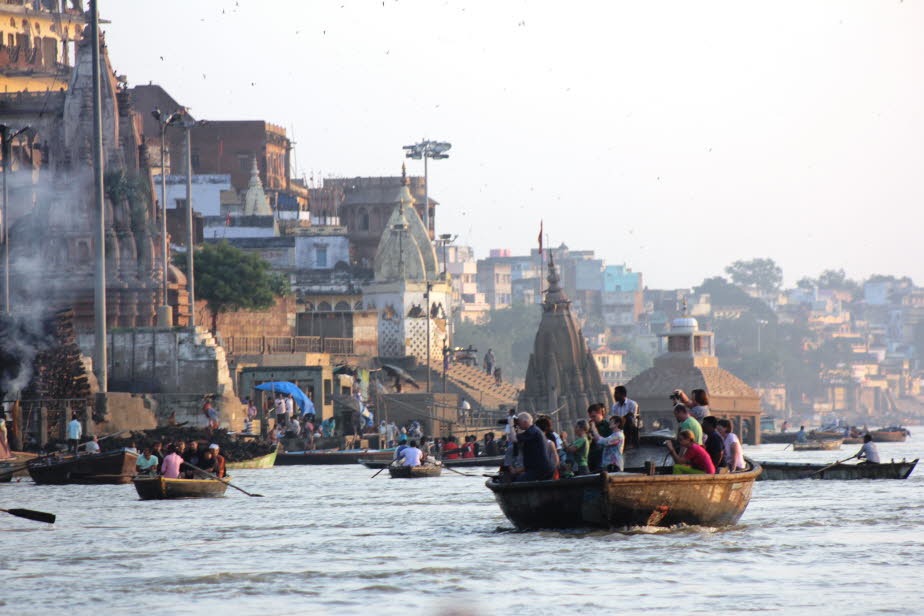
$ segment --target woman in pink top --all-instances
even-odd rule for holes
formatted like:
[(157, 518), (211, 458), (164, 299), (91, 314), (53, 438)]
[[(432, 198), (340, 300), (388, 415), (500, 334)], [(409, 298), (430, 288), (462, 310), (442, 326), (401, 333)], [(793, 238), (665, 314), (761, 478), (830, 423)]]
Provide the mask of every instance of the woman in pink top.
[(174, 444), (170, 444), (167, 449), (168, 454), (164, 459), (161, 465), (161, 473), (165, 479), (178, 479), (180, 476), (180, 469), (184, 459), (176, 453), (176, 449)]

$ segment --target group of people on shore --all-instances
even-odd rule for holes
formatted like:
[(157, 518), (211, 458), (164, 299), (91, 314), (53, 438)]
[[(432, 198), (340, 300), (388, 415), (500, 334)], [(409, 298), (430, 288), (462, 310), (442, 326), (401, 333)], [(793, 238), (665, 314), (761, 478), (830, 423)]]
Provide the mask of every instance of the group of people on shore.
[(226, 462), (219, 445), (214, 443), (206, 445), (197, 441), (184, 441), (180, 440), (166, 445), (158, 441), (144, 447), (136, 462), (136, 472), (140, 475), (161, 475), (168, 479), (202, 479), (214, 475), (222, 479), (226, 474)]

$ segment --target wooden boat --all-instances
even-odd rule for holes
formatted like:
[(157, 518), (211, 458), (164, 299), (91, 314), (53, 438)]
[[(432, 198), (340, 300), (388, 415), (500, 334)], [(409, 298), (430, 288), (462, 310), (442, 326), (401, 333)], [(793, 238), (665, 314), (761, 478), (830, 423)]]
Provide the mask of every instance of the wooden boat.
[(437, 464), (429, 464), (431, 465), (407, 466), (389, 466), (389, 472), (392, 478), (412, 478), (435, 477), (441, 476), (442, 466)]
[(258, 469), (271, 468), (275, 465), (277, 456), (277, 451), (274, 451), (266, 455), (234, 462), (226, 462), (226, 470), (243, 469)]
[(485, 484), (493, 493), (504, 514), (520, 529), (600, 527), (607, 528), (644, 525), (663, 526), (690, 524), (713, 526), (736, 523), (748, 505), (754, 480), (762, 473), (760, 465), (748, 460), (748, 469), (733, 473), (682, 475), (672, 475), (672, 466), (658, 467), (653, 475), (646, 474), (642, 469), (617, 473), (603, 473), (558, 480), (506, 483), (499, 483), (493, 477)]
[(810, 451), (833, 450), (840, 449), (842, 443), (842, 439), (836, 440), (810, 440), (804, 443), (793, 443), (793, 451)]
[(327, 450), (292, 452), (282, 452), (277, 455), (275, 464), (279, 466), (284, 465), (324, 465), (355, 464), (362, 458), (391, 461), (394, 455), (394, 449), (379, 450), (363, 449), (356, 449), (352, 450)]
[(813, 431), (808, 434), (810, 440), (820, 440), (822, 441), (843, 439), (845, 434), (843, 430), (839, 431)]
[(871, 431), (870, 433), (874, 442), (904, 442), (907, 437), (907, 431), (902, 429), (903, 430), (883, 430)]
[(777, 443), (782, 444), (787, 444), (795, 442), (797, 432), (761, 432), (761, 444), (773, 444)]
[(129, 483), (135, 475), (135, 468), (138, 454), (128, 449), (119, 449), (102, 453), (46, 457), (36, 459), (28, 463), (27, 469), (34, 482), (38, 484), (122, 484)]
[(227, 476), (221, 481), (214, 479), (168, 479), (158, 475), (137, 476), (132, 480), (139, 497), (144, 500), (186, 498), (219, 497), (225, 494), (231, 477)]
[(12, 461), (8, 460), (0, 461), (0, 483), (11, 482), (14, 474), (18, 466)]
[[(443, 467), (475, 467), (484, 466), (491, 467), (500, 466), (503, 462), (504, 456), (482, 456), (484, 457), (452, 459), (443, 459), (441, 462)], [(391, 461), (386, 459), (378, 459), (360, 458), (358, 462), (371, 469), (379, 469), (384, 468), (390, 465)]]
[(5, 482), (11, 482), (14, 477), (23, 477), (28, 476), (27, 466), (27, 462), (38, 457), (37, 454), (25, 452), (13, 451), (12, 457), (0, 460), (0, 483)]
[(879, 464), (861, 463), (848, 464), (842, 463), (831, 466), (820, 464), (766, 462), (759, 462), (764, 471), (758, 480), (826, 479), (831, 480), (877, 479), (906, 479), (914, 469), (918, 460), (909, 461), (893, 462)]

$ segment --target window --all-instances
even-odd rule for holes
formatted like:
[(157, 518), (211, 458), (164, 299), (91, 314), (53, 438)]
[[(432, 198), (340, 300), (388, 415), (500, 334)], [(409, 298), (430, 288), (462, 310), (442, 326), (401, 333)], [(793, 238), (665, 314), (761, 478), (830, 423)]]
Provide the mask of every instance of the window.
[(245, 154), (238, 154), (239, 167), (241, 172), (246, 172), (250, 170), (251, 163), (251, 159)]
[(197, 150), (193, 150), (191, 154), (191, 158), (192, 168), (194, 172), (198, 172), (200, 167), (200, 155)]
[(360, 212), (360, 230), (365, 231), (369, 231), (369, 214), (364, 210)]
[(315, 247), (316, 255), (316, 267), (321, 268), (327, 268), (327, 246), (320, 245)]

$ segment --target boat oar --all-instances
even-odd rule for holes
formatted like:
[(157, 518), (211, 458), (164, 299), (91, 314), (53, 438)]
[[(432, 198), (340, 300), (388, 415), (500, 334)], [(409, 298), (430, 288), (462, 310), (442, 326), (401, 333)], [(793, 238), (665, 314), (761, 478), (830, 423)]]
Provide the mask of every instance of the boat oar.
[[(382, 468), (378, 471), (372, 476), (369, 479), (374, 478), (383, 471), (391, 466), (393, 464), (388, 464)], [(396, 461), (400, 464), (399, 465), (404, 462), (402, 461), (406, 458), (402, 457)]]
[(251, 493), (229, 482), (222, 479), (215, 475), (188, 462), (184, 461), (183, 464), (205, 475), (221, 482), (251, 497), (263, 497), (262, 494)]
[(54, 514), (33, 510), (18, 508), (14, 509), (0, 509), (0, 511), (19, 517), (45, 523), (51, 524), (55, 524), (56, 517)]
[(805, 476), (807, 478), (811, 476), (825, 471), (851, 459), (855, 458), (859, 454), (854, 454), (854, 455), (842, 460), (836, 461), (836, 462), (811, 473)]
[(792, 446), (792, 443), (788, 443), (781, 451), (785, 451), (788, 448)]
[(442, 465), (443, 468), (450, 471), (463, 476), (468, 477), (478, 477), (479, 475), (463, 473), (454, 469), (451, 467), (444, 465)]

